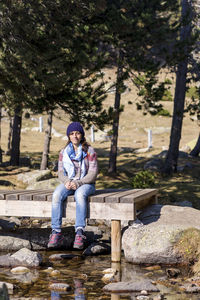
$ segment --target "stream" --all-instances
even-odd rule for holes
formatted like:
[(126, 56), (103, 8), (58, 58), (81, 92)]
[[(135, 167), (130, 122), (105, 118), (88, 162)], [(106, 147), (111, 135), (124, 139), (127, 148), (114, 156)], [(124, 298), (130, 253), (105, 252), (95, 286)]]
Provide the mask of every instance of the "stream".
[[(57, 260), (53, 260), (48, 258), (54, 254), (59, 254), (62, 252), (47, 251), (40, 254), (42, 254), (44, 262), (42, 266), (37, 269), (33, 269), (29, 272), (24, 274), (12, 274), (11, 269), (1, 268), (0, 271), (0, 281), (4, 281), (16, 285), (12, 296), (11, 294), (9, 299), (49, 299), (54, 300), (63, 299), (86, 300), (102, 299), (107, 300), (120, 300), (125, 299), (129, 300), (138, 299), (142, 300), (149, 299), (186, 300), (200, 300), (200, 294), (187, 294), (176, 289), (176, 285), (172, 286), (166, 286), (163, 284), (156, 284), (160, 291), (159, 293), (149, 293), (148, 296), (144, 296), (139, 293), (118, 294), (114, 293), (107, 293), (103, 291), (103, 287), (107, 284), (102, 280), (104, 274), (101, 272), (104, 270), (112, 267), (109, 255), (94, 256), (82, 257), (80, 253), (76, 251), (69, 252), (65, 252), (68, 256), (68, 258)], [(119, 265), (119, 280), (127, 282), (136, 279), (141, 281), (145, 278), (155, 281), (167, 279), (166, 271), (166, 267), (156, 268), (151, 270), (145, 266), (134, 265), (126, 262), (122, 256), (122, 261)], [(49, 286), (56, 283), (63, 284), (67, 284), (71, 287), (69, 291), (60, 291), (52, 290)], [(181, 275), (183, 279), (184, 281), (184, 276)]]

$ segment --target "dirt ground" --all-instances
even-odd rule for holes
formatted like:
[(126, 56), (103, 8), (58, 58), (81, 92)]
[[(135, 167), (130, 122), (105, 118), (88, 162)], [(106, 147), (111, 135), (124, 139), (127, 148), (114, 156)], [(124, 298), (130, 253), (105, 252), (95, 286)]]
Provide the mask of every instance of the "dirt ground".
[[(99, 174), (97, 182), (97, 188), (114, 187), (120, 188), (127, 187), (131, 187), (130, 179), (134, 177), (137, 172), (143, 169), (145, 163), (160, 152), (167, 149), (169, 145), (170, 133), (172, 118), (170, 117), (143, 115), (143, 111), (138, 111), (134, 102), (137, 97), (136, 91), (132, 89), (123, 94), (121, 104), (124, 104), (124, 110), (120, 116), (118, 145), (119, 149), (117, 163), (117, 176), (113, 177), (107, 175), (108, 164), (110, 145), (110, 140), (104, 141), (98, 139), (100, 132), (95, 132), (95, 141), (91, 143), (91, 130), (86, 131), (86, 136), (88, 140), (96, 150), (98, 154), (99, 166)], [(44, 139), (44, 132), (32, 131), (32, 128), (39, 126), (39, 115), (31, 115), (30, 119), (23, 118), (21, 141), (21, 157), (24, 158), (24, 163), (18, 168), (9, 166), (6, 162), (10, 159), (7, 155), (3, 154), (3, 163), (0, 167), (0, 189), (17, 189), (26, 187), (22, 183), (17, 181), (17, 174), (27, 171), (39, 168), (43, 149)], [(179, 160), (179, 165), (190, 162), (193, 167), (169, 177), (163, 178), (160, 174), (156, 174), (155, 187), (160, 190), (160, 195), (159, 199), (160, 203), (174, 203), (186, 200), (191, 201), (196, 208), (200, 208), (199, 200), (200, 196), (199, 188), (200, 180), (200, 164), (199, 157), (195, 158), (188, 158), (185, 160)], [(199, 127), (196, 121), (192, 121), (188, 115), (185, 115), (183, 123), (182, 136), (179, 148), (185, 150), (187, 145), (193, 146), (199, 134)], [(53, 127), (55, 131), (65, 136), (66, 128), (70, 121), (67, 115), (60, 111), (57, 111), (53, 119)], [(50, 148), (50, 169), (57, 159), (59, 150), (65, 145), (66, 141), (59, 137), (53, 135)], [(2, 132), (1, 143), (3, 151), (7, 151), (8, 129), (9, 124), (7, 116), (2, 119)], [(151, 151), (144, 153), (135, 153), (136, 149), (148, 148), (148, 129), (152, 130), (152, 147)], [(104, 106), (114, 105), (114, 93), (109, 93)], [(173, 110), (173, 101), (163, 102), (165, 108), (172, 114)], [(44, 130), (46, 126), (47, 115), (43, 115), (44, 125)], [(109, 70), (108, 75), (115, 76), (115, 71)], [(30, 159), (31, 166), (26, 165), (26, 158)], [(111, 127), (105, 127), (105, 131), (111, 130)], [(128, 104), (131, 100), (134, 104)]]

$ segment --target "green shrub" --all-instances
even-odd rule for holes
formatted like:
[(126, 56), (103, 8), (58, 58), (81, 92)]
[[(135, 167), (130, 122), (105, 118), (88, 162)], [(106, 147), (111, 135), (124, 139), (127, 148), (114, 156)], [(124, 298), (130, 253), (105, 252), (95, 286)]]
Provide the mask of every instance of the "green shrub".
[(172, 94), (170, 90), (166, 90), (165, 89), (164, 94), (161, 100), (164, 101), (173, 101), (173, 99)]
[(198, 91), (197, 87), (193, 86), (189, 88), (186, 93), (186, 97), (191, 98), (192, 98), (192, 97), (196, 99), (197, 97), (198, 99)]
[(136, 174), (131, 180), (131, 183), (133, 188), (147, 188), (151, 187), (155, 185), (155, 177), (153, 173), (147, 170), (148, 171), (141, 171)]
[(164, 116), (170, 116), (170, 112), (166, 109), (161, 109), (157, 114), (157, 115)]

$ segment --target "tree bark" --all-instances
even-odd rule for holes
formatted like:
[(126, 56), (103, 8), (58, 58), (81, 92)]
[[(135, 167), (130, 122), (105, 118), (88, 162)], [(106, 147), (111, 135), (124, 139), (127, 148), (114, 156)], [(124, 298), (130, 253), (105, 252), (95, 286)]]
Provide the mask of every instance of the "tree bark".
[(2, 163), (2, 153), (1, 140), (1, 127), (2, 113), (2, 106), (0, 106), (0, 163)]
[(53, 111), (50, 111), (49, 115), (48, 116), (47, 125), (48, 125), (46, 130), (45, 131), (44, 149), (43, 152), (42, 159), (40, 167), (40, 170), (44, 170), (48, 168), (49, 157), (50, 145), (51, 137), (52, 127)]
[(200, 133), (199, 136), (195, 146), (190, 153), (191, 156), (197, 157), (199, 155), (200, 151)]
[[(177, 167), (179, 151), (179, 145), (181, 137), (182, 125), (184, 109), (185, 98), (186, 88), (188, 65), (188, 49), (187, 44), (183, 49), (185, 56), (185, 60), (179, 63), (176, 74), (176, 83), (174, 101), (173, 115), (172, 122), (170, 140), (169, 148), (164, 167), (164, 173), (169, 174), (177, 171)], [(187, 25), (182, 28), (181, 33), (181, 40), (187, 42), (190, 36), (191, 30), (191, 25)], [(182, 0), (182, 18), (184, 18), (188, 15), (186, 14), (191, 15), (190, 11), (191, 8), (188, 0)]]
[(117, 154), (118, 134), (119, 121), (120, 109), (121, 92), (122, 78), (123, 74), (122, 59), (122, 54), (120, 51), (119, 55), (119, 59), (117, 71), (116, 90), (115, 94), (114, 113), (113, 121), (112, 134), (111, 145), (109, 157), (109, 164), (108, 173), (113, 174), (115, 174), (117, 171), (116, 162), (117, 158)]
[(13, 119), (10, 115), (9, 118), (9, 129), (8, 136), (7, 149), (6, 154), (9, 155), (11, 154), (11, 141), (13, 129)]
[(20, 106), (17, 106), (15, 109), (14, 120), (13, 124), (12, 141), (11, 152), (10, 165), (15, 166), (19, 166), (20, 152), (20, 148), (21, 132), (22, 118), (21, 113), (22, 111)]

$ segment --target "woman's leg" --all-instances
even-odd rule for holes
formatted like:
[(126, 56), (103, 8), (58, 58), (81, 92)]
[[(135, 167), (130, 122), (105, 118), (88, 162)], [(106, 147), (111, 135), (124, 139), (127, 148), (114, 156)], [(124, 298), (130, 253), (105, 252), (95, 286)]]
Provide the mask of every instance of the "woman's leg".
[(59, 184), (61, 185), (57, 186), (53, 194), (52, 199), (52, 218), (51, 220), (52, 230), (54, 230), (58, 232), (61, 232), (62, 219), (63, 209), (63, 203), (70, 194), (71, 196), (74, 192), (74, 191), (66, 189), (65, 185), (63, 184)]
[(95, 192), (95, 185), (93, 184), (85, 184), (81, 186), (76, 190), (74, 195), (76, 203), (76, 220), (75, 227), (77, 231), (77, 228), (84, 228), (86, 225), (87, 206), (87, 204), (88, 196), (94, 194)]

